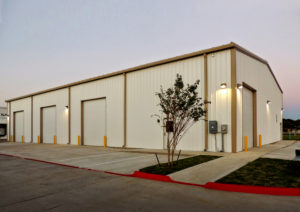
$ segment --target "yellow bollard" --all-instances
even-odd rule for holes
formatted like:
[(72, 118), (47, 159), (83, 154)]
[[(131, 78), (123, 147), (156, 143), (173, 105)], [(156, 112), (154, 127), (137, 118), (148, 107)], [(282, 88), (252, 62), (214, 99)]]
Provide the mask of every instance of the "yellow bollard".
[(80, 136), (78, 136), (78, 146), (80, 146)]
[(262, 135), (260, 133), (259, 138), (259, 148), (263, 147), (262, 146)]
[(55, 134), (53, 138), (54, 140), (54, 144), (56, 144), (56, 138)]
[(40, 136), (37, 136), (38, 145), (40, 142)]
[(24, 141), (24, 136), (22, 136), (22, 145)]
[(245, 152), (247, 152), (247, 136), (245, 136)]
[(13, 142), (13, 136), (10, 136), (10, 142)]
[(108, 146), (107, 145), (107, 138), (108, 137), (104, 136), (104, 147)]

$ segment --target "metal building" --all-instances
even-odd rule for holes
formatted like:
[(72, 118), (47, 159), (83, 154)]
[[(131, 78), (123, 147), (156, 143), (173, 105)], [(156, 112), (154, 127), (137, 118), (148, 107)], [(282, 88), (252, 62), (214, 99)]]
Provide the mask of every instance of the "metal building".
[[(212, 103), (208, 105), (207, 122), (201, 121), (196, 123), (185, 136), (179, 144), (178, 149), (200, 151), (220, 151), (223, 147), (225, 152), (235, 152), (242, 151), (245, 147), (245, 137), (247, 137), (247, 148), (256, 147), (261, 143), (267, 144), (281, 140), (282, 110), (282, 91), (267, 61), (259, 57), (240, 46), (234, 43), (224, 45), (163, 60), (84, 80), (8, 100), (9, 116), (8, 139), (15, 142), (23, 142), (83, 145), (135, 148), (163, 149), (165, 140), (163, 132), (151, 115), (159, 113), (158, 99), (155, 93), (159, 90), (161, 85), (165, 88), (170, 87), (174, 82), (177, 73), (182, 75), (185, 83), (193, 83), (196, 79), (200, 79), (199, 95)], [(213, 127), (217, 127), (215, 134)]]

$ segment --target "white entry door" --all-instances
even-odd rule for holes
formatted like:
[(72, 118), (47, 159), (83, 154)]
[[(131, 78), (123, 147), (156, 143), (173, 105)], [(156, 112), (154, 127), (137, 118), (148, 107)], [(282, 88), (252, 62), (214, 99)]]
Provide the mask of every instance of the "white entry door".
[(250, 90), (244, 87), (243, 89), (242, 106), (242, 113), (243, 119), (242, 117), (243, 123), (242, 121), (243, 137), (243, 149), (245, 149), (245, 136), (247, 136), (247, 146), (248, 148), (252, 148), (253, 146), (253, 105), (253, 92)]
[(83, 119), (84, 141), (84, 145), (103, 146), (104, 146), (104, 137), (106, 134), (106, 100), (104, 99), (99, 99), (95, 100), (91, 100), (83, 102)]
[(22, 140), (22, 136), (24, 136), (24, 113), (23, 111), (21, 112), (17, 112), (13, 115), (15, 115), (14, 119), (15, 123), (14, 122), (15, 132), (15, 141), (17, 142), (21, 142)]
[(47, 107), (42, 109), (42, 117), (43, 143), (54, 143), (54, 136), (56, 136), (56, 107), (54, 106), (52, 107)]

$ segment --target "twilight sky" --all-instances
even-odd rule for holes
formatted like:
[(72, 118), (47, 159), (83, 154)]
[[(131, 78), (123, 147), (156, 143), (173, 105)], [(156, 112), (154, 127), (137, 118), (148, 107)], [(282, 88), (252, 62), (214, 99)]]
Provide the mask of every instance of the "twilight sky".
[(211, 0), (207, 1), (197, 0), (58, 0), (0, 0), (0, 106), (6, 106), (4, 100), (37, 91), (142, 64), (227, 43), (234, 41), (258, 55), (268, 60), (284, 92), (284, 118), (300, 119), (300, 0), (251, 0), (247, 1), (235, 0)]

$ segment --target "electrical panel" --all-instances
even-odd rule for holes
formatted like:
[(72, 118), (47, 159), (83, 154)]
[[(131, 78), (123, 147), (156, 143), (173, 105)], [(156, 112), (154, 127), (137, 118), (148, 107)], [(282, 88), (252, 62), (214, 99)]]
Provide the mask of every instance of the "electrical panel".
[(221, 133), (223, 134), (227, 134), (228, 130), (228, 125), (224, 124), (222, 124), (221, 127)]
[(218, 126), (217, 121), (209, 121), (209, 133), (213, 134), (217, 134), (218, 132)]

